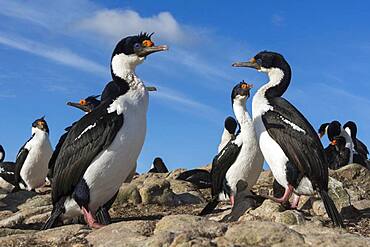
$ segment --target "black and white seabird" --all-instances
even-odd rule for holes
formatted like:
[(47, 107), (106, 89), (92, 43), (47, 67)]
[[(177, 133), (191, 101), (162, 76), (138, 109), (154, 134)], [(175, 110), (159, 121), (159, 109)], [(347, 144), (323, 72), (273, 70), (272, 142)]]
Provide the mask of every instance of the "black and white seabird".
[(176, 179), (186, 181), (192, 183), (196, 188), (201, 189), (211, 188), (212, 183), (211, 182), (211, 175), (209, 171), (204, 169), (191, 169), (180, 173)]
[(329, 216), (337, 226), (343, 226), (343, 221), (328, 193), (328, 166), (323, 147), (319, 138), (314, 129), (302, 114), (291, 104), (288, 101), (281, 97), (287, 89), (290, 83), (291, 77), (291, 69), (288, 63), (281, 54), (273, 52), (264, 51), (259, 53), (247, 62), (237, 62), (232, 65), (236, 67), (249, 67), (268, 74), (269, 82), (260, 88), (253, 98), (252, 107), (254, 121), (260, 147), (266, 161), (268, 163), (277, 182), (285, 188), (285, 192), (282, 198), (273, 198), (279, 202), (286, 202), (294, 192), (295, 195), (292, 207), (296, 207), (299, 200), (299, 195), (312, 195), (314, 191), (318, 191), (323, 201), (326, 210)]
[(238, 126), (238, 124), (236, 120), (233, 117), (229, 116), (225, 119), (224, 124), (224, 129), (221, 137), (221, 141), (218, 147), (218, 153), (224, 148), (229, 141), (235, 139), (236, 134), (236, 130)]
[(165, 164), (161, 158), (160, 157), (156, 157), (154, 160), (152, 165), (149, 171), (147, 172), (150, 173), (167, 173), (169, 172)]
[(0, 162), (3, 162), (5, 158), (5, 151), (2, 145), (0, 145)]
[(348, 121), (348, 122), (344, 124), (343, 128), (350, 136), (352, 138), (354, 151), (354, 155), (359, 156), (361, 157), (354, 157), (354, 161), (355, 163), (355, 159), (361, 159), (365, 161), (367, 160), (369, 152), (367, 147), (362, 141), (357, 138), (357, 127), (356, 123), (352, 121)]
[(211, 189), (212, 195), (212, 199), (201, 212), (200, 215), (210, 214), (220, 201), (220, 194), (226, 194), (230, 199), (232, 206), (234, 203), (234, 197), (237, 191), (236, 185), (241, 179), (248, 184), (248, 190), (250, 190), (257, 180), (262, 170), (263, 161), (263, 157), (258, 145), (253, 122), (246, 108), (246, 102), (250, 95), (250, 90), (252, 85), (248, 84), (243, 81), (235, 86), (232, 91), (231, 97), (234, 113), (240, 127), (240, 132), (235, 139), (230, 141), (214, 158), (212, 164), (211, 175), (212, 185)]
[[(95, 95), (97, 96), (89, 96), (85, 99), (81, 99), (78, 103), (72, 102), (67, 102), (67, 105), (74, 107), (83, 111), (86, 113), (89, 113), (99, 105), (101, 101), (97, 99), (100, 95)], [(69, 131), (72, 127), (70, 126), (66, 128), (65, 127), (65, 132), (59, 139), (48, 165), (48, 169), (49, 169), (47, 177), (50, 182), (51, 182), (54, 174), (54, 167), (56, 159), (59, 154), (61, 148), (67, 136)]]
[(167, 50), (167, 46), (155, 46), (151, 40), (151, 35), (144, 33), (127, 37), (118, 42), (113, 52), (111, 60), (111, 73), (113, 80), (107, 84), (103, 91), (100, 105), (91, 112), (83, 117), (72, 126), (55, 162), (54, 179), (52, 185), (52, 197), (53, 209), (50, 217), (43, 227), (44, 230), (53, 227), (58, 219), (62, 217), (73, 217), (83, 214), (86, 222), (91, 227), (100, 227), (94, 216), (97, 210), (112, 199), (135, 166), (144, 142), (146, 131), (146, 119), (148, 103), (148, 92), (143, 83), (137, 76), (135, 72), (136, 66), (143, 62), (148, 55), (157, 52)]
[(48, 169), (48, 163), (52, 154), (52, 148), (49, 139), (49, 129), (47, 124), (43, 117), (32, 122), (32, 136), (20, 149), (17, 155), (15, 163), (11, 162), (2, 162), (0, 166), (1, 172), (1, 176), (8, 182), (15, 186), (15, 190), (24, 189), (31, 191), (44, 185)]
[[(197, 187), (199, 189), (211, 188), (212, 187), (211, 176), (210, 172), (208, 170), (202, 169), (192, 169), (183, 172), (175, 179), (187, 181), (191, 183)], [(218, 147), (218, 153), (226, 146), (228, 142), (235, 139), (236, 133), (235, 133), (238, 126), (237, 122), (233, 117), (229, 116), (225, 119), (224, 124), (224, 129), (222, 134), (220, 143)]]

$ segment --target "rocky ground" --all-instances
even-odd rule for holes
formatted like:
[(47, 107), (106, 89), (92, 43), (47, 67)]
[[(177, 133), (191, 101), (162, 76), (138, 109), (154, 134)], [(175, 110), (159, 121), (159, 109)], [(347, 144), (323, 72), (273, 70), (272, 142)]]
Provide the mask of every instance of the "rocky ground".
[[(197, 217), (210, 195), (208, 190), (197, 190), (192, 184), (174, 179), (180, 170), (167, 174), (146, 174), (135, 177), (131, 183), (122, 185), (116, 201), (110, 211), (113, 219), (113, 223), (98, 230), (92, 230), (80, 223), (69, 224), (46, 231), (38, 231), (49, 215), (51, 210), (50, 188), (43, 188), (36, 193), (23, 191), (8, 194), (9, 187), (3, 184), (0, 190), (0, 246), (298, 246), (370, 246), (370, 172), (360, 166), (353, 164), (331, 173), (330, 190), (331, 195), (345, 219), (346, 229), (333, 228), (325, 213), (325, 209), (318, 197), (303, 197), (298, 210), (289, 210), (270, 200), (259, 201), (255, 208), (248, 209), (237, 221), (227, 223), (221, 220), (232, 211), (225, 202), (212, 214), (206, 217)], [(272, 194), (272, 174), (268, 171), (263, 171), (254, 189), (259, 194)]]

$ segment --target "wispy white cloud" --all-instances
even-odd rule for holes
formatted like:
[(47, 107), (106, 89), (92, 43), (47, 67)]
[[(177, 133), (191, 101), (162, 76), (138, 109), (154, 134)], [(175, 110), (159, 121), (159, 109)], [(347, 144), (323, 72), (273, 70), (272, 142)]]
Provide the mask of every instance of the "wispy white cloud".
[(0, 33), (0, 44), (1, 44), (20, 50), (40, 56), (54, 61), (69, 66), (86, 71), (91, 72), (102, 75), (106, 74), (107, 69), (103, 66), (88, 59), (84, 58), (73, 52), (65, 48), (59, 48), (50, 46), (31, 40), (19, 37), (12, 37), (6, 34)]
[(182, 111), (190, 112), (190, 113), (205, 117), (209, 120), (213, 121), (217, 121), (217, 117), (223, 115), (218, 110), (210, 106), (190, 98), (187, 96), (175, 90), (171, 89), (167, 87), (159, 86), (157, 91), (151, 94), (155, 99), (161, 100), (172, 104), (166, 104), (172, 107), (177, 110)]
[(82, 19), (75, 24), (75, 28), (78, 30), (86, 31), (97, 34), (101, 37), (116, 41), (124, 36), (136, 34), (141, 31), (154, 32), (162, 40), (173, 42), (188, 42), (189, 40), (186, 33), (189, 31), (187, 27), (180, 25), (172, 15), (170, 12), (161, 12), (156, 15), (148, 17), (141, 16), (138, 12), (131, 10), (107, 9), (102, 9), (95, 12), (93, 16)]
[(274, 14), (273, 16), (272, 14), (271, 20), (272, 24), (278, 27), (283, 26), (285, 22), (285, 18), (282, 15), (278, 14)]

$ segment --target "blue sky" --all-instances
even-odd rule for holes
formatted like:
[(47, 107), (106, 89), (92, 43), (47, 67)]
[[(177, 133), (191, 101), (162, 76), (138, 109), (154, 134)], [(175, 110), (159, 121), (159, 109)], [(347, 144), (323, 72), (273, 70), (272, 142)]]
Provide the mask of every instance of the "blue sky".
[(51, 130), (51, 142), (55, 145), (64, 128), (82, 116), (82, 112), (66, 106), (66, 101), (75, 101), (90, 95), (100, 93), (106, 83), (110, 81), (109, 64), (112, 50), (116, 42), (123, 37), (144, 31), (157, 33), (153, 37), (155, 44), (169, 44), (169, 52), (150, 56), (144, 64), (138, 67), (137, 74), (149, 85), (157, 86), (158, 92), (151, 94), (148, 116), (148, 130), (146, 140), (139, 161), (138, 172), (144, 172), (148, 169), (154, 157), (161, 156), (170, 168), (183, 167), (191, 168), (209, 163), (215, 154), (222, 130), (224, 118), (232, 113), (230, 102), (230, 94), (232, 86), (243, 79), (255, 85), (252, 94), (267, 80), (266, 76), (255, 71), (230, 67), (234, 61), (247, 60), (261, 50), (272, 50), (282, 53), (291, 65), (293, 72), (293, 78), (285, 97), (300, 109), (316, 129), (321, 123), (337, 119), (341, 121), (354, 120), (358, 125), (359, 130), (358, 137), (366, 143), (370, 143), (369, 123), (370, 119), (370, 82), (370, 43), (369, 18), (370, 4), (365, 1), (338, 1), (334, 3), (319, 1), (258, 1), (188, 1), (97, 1), (75, 0), (57, 1), (0, 1), (0, 113), (2, 117), (0, 141), (7, 153), (6, 160), (13, 160), (19, 148), (29, 137), (33, 120), (45, 114)]

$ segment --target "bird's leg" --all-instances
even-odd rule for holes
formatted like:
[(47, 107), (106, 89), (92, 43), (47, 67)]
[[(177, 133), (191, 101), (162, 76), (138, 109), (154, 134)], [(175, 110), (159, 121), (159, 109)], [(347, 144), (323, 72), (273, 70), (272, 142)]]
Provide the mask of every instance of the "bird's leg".
[(82, 209), (84, 216), (85, 221), (86, 221), (91, 228), (100, 228), (104, 226), (104, 225), (98, 223), (94, 217), (88, 209), (87, 209), (83, 206), (82, 205)]
[(234, 202), (235, 200), (234, 195), (232, 192), (230, 195), (230, 201), (232, 208), (234, 206)]
[(262, 196), (268, 199), (270, 199), (274, 201), (279, 203), (283, 203), (289, 200), (290, 197), (293, 192), (294, 188), (292, 187), (294, 186), (288, 185), (288, 188), (286, 188), (283, 196), (279, 198), (276, 198), (271, 196), (265, 195), (267, 196)]
[(291, 204), (291, 208), (293, 209), (297, 209), (298, 207), (300, 196), (295, 194), (293, 196), (293, 200)]

